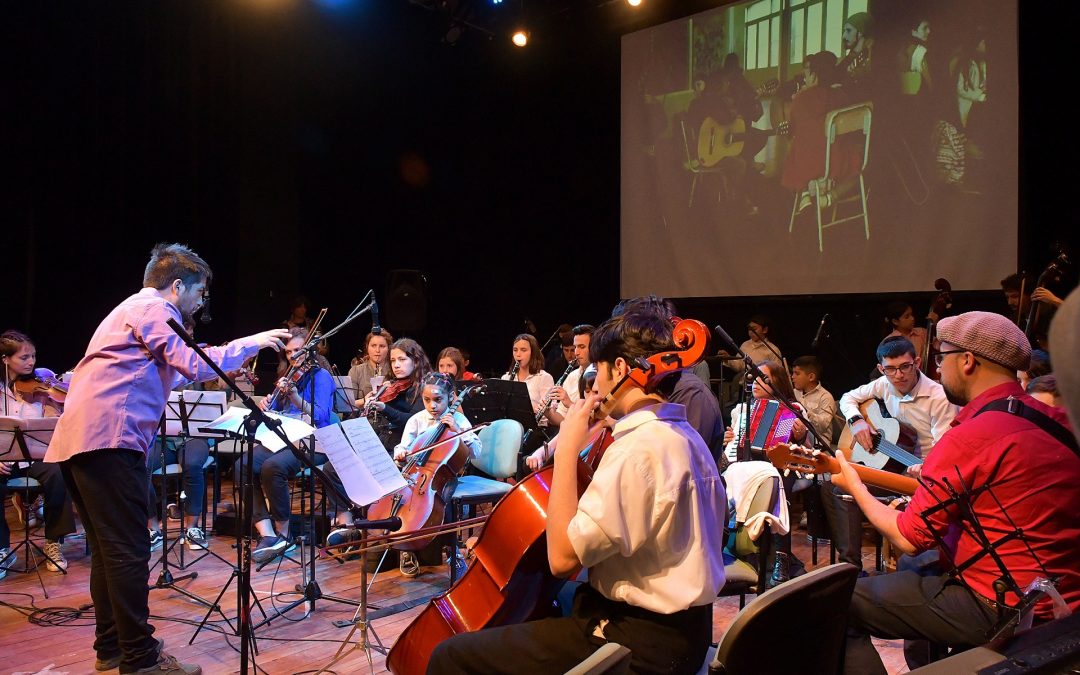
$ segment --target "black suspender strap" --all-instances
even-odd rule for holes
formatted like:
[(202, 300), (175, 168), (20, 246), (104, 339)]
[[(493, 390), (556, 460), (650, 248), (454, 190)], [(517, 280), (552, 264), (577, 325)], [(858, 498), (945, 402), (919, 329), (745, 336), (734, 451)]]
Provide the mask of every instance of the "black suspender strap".
[(1080, 445), (1075, 437), (1068, 428), (1047, 415), (1025, 404), (1017, 398), (1011, 396), (1005, 399), (1000, 399), (992, 401), (976, 412), (974, 416), (990, 411), (998, 411), (1020, 416), (1036, 425), (1071, 450), (1080, 458)]

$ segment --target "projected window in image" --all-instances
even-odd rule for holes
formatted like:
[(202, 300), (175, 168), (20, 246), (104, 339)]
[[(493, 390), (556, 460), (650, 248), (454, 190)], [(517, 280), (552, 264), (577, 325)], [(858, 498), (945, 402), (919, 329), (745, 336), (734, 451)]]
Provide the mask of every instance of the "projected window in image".
[(655, 292), (678, 297), (927, 290), (938, 277), (949, 277), (957, 289), (993, 288), (1015, 266), (1017, 215), (1017, 67), (1015, 2), (868, 2), (864, 0), (761, 0), (727, 6), (623, 37), (622, 176), (622, 295)]

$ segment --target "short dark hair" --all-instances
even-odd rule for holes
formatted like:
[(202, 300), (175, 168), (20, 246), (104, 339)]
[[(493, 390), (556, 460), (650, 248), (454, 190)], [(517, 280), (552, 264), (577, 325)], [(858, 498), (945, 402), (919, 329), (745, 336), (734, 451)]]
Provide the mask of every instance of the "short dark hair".
[(1046, 374), (1034, 378), (1028, 382), (1026, 389), (1026, 393), (1049, 393), (1055, 396), (1059, 396), (1060, 394), (1055, 374)]
[(902, 336), (892, 336), (884, 339), (878, 346), (876, 351), (876, 355), (878, 363), (882, 363), (886, 358), (896, 358), (906, 355), (917, 356), (916, 350), (912, 342), (908, 339)]
[(809, 355), (799, 357), (792, 362), (792, 366), (813, 374), (820, 380), (822, 371), (822, 367), (820, 361), (816, 356)]
[(647, 357), (671, 346), (673, 330), (671, 322), (658, 311), (628, 311), (606, 321), (595, 330), (590, 341), (590, 360), (595, 363), (603, 362), (611, 364), (619, 357), (623, 358), (634, 368), (637, 364), (637, 359)]
[(575, 336), (586, 335), (590, 335), (594, 332), (595, 328), (592, 324), (579, 324), (572, 329), (572, 334)]
[(179, 279), (188, 287), (203, 281), (208, 284), (212, 278), (212, 273), (208, 264), (189, 247), (176, 243), (171, 244), (159, 243), (152, 249), (150, 259), (144, 271), (143, 287), (150, 287), (160, 291), (165, 290), (174, 280)]
[(770, 320), (768, 316), (763, 314), (755, 314), (749, 318), (748, 323), (755, 323), (759, 325), (766, 330), (770, 328)]
[(1030, 364), (1026, 374), (1031, 378), (1038, 378), (1052, 373), (1052, 367), (1049, 353), (1044, 350), (1038, 349), (1032, 349)]
[(560, 341), (562, 347), (571, 347), (573, 344), (573, 333), (569, 333), (561, 336)]
[(885, 334), (893, 332), (895, 328), (891, 321), (898, 320), (912, 307), (910, 303), (902, 299), (898, 299), (889, 303), (885, 309), (883, 322), (883, 326)]
[[(1007, 292), (1011, 291), (1020, 292), (1021, 288), (1024, 284), (1025, 279), (1020, 273), (1014, 273), (1009, 275), (1000, 281), (1000, 284), (1003, 291)], [(1031, 289), (1029, 286), (1027, 289), (1030, 294)]]
[(624, 300), (618, 303), (613, 309), (611, 317), (614, 318), (630, 311), (638, 311), (655, 312), (661, 314), (664, 318), (670, 319), (678, 314), (674, 303), (670, 300), (653, 294), (641, 296)]

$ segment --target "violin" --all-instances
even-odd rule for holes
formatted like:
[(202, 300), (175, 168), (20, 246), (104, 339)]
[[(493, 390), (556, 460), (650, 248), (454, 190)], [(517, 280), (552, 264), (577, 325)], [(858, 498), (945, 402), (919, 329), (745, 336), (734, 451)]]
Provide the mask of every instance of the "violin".
[[(407, 486), (378, 500), (368, 507), (367, 519), (380, 519), (399, 516), (403, 523), (398, 532), (411, 532), (443, 523), (447, 498), (445, 487), (463, 472), (469, 460), (470, 450), (460, 440), (460, 433), (451, 431), (447, 424), (440, 422), (414, 440), (408, 452), (409, 459), (402, 470)], [(483, 384), (468, 387), (461, 392), (443, 414), (453, 416), (469, 395), (484, 388)], [(402, 542), (393, 547), (402, 550), (416, 551), (424, 548), (433, 540), (435, 536)]]
[(377, 411), (372, 404), (377, 401), (385, 404), (393, 400), (402, 393), (408, 390), (413, 382), (408, 378), (403, 378), (384, 382), (365, 406), (363, 411), (365, 416), (369, 416)]
[[(551, 575), (547, 554), (546, 533), (547, 507), (554, 467), (548, 466), (526, 477), (509, 491), (492, 510), (473, 548), (474, 558), (468, 569), (446, 593), (433, 599), (399, 637), (386, 659), (387, 668), (396, 675), (419, 675), (426, 671), (431, 652), (438, 643), (458, 633), (521, 622), (550, 613), (551, 603), (565, 581)], [(706, 325), (694, 320), (679, 320), (675, 327), (673, 348), (639, 360), (634, 369), (615, 386), (593, 414), (594, 419), (603, 419), (616, 404), (622, 385), (629, 379), (650, 392), (670, 373), (692, 366), (705, 356), (710, 335)], [(579, 460), (577, 476), (577, 491), (579, 499), (588, 486), (595, 468)], [(602, 449), (594, 454), (597, 462), (601, 461)]]
[(45, 405), (55, 408), (58, 412), (62, 412), (68, 389), (68, 383), (63, 382), (54, 372), (46, 368), (36, 368), (33, 375), (16, 379), (12, 382), (13, 388), (24, 400), (35, 402), (41, 402)]
[(264, 400), (264, 410), (272, 410), (281, 397), (287, 397), (303, 377), (318, 363), (313, 359), (307, 359), (307, 352), (301, 352), (298, 358), (291, 364), (289, 369), (283, 377), (279, 379), (272, 394)]

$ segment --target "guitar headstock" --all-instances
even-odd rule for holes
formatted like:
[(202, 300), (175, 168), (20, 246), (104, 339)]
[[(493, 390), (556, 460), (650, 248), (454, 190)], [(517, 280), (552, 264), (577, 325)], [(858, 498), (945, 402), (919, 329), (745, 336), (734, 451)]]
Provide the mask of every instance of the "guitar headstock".
[(828, 473), (834, 470), (829, 466), (833, 458), (826, 454), (822, 453), (815, 455), (811, 449), (795, 444), (780, 443), (767, 450), (766, 454), (769, 460), (778, 471), (792, 470), (804, 474), (815, 474)]

